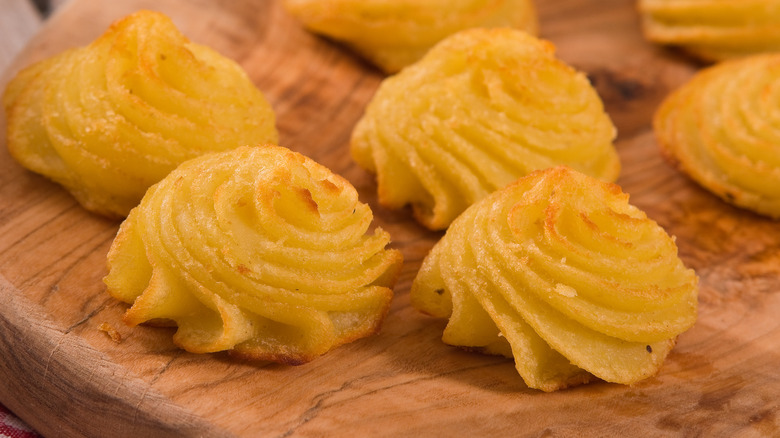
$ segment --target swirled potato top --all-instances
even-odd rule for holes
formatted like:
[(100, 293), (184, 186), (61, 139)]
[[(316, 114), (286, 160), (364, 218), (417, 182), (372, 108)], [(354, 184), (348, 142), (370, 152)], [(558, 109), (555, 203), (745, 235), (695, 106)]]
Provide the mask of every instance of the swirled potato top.
[(462, 30), (475, 27), (514, 27), (536, 35), (538, 28), (538, 20), (532, 0), (293, 0), (285, 0), (285, 5), (291, 13), (302, 21), (307, 28), (345, 43), (386, 72), (393, 73), (418, 60), (436, 43), (448, 36)]
[(411, 302), (418, 309), (433, 316), (449, 318), (443, 339), (446, 343), (514, 357), (517, 370), (530, 387), (550, 391), (585, 382), (596, 376), (607, 381), (629, 384), (655, 374), (675, 342), (676, 337), (695, 323), (697, 308), (697, 276), (679, 260), (674, 240), (640, 210), (628, 203), (628, 197), (614, 184), (604, 183), (563, 166), (534, 172), (468, 208), (451, 226), (424, 261), (412, 287)]
[(553, 45), (515, 29), (473, 29), (461, 32), (442, 41), (419, 62), (383, 82), (353, 132), (351, 143), (353, 157), (361, 166), (377, 173), (379, 202), (391, 208), (412, 204), (417, 219), (430, 229), (444, 229), (469, 205), (533, 170), (564, 164), (605, 181), (614, 181), (619, 174), (620, 163), (612, 142), (616, 131), (599, 97), (585, 76), (555, 58)]
[(780, 99), (780, 54), (764, 54), (725, 62), (701, 71), (690, 81), (667, 97), (655, 114), (654, 123), (655, 132), (665, 157), (707, 189), (729, 203), (774, 218), (780, 218), (780, 114), (777, 103)]
[(116, 22), (102, 36), (86, 47), (73, 49), (28, 67), (9, 83), (3, 101), (8, 118), (8, 146), (12, 156), (28, 169), (46, 176), (65, 187), (87, 210), (113, 217), (123, 217), (138, 203), (148, 187), (161, 179), (183, 161), (207, 152), (231, 149), (242, 145), (278, 141), (274, 113), (268, 103), (237, 64), (206, 47), (188, 41), (166, 16), (155, 12), (141, 11)]
[(770, 52), (780, 50), (780, 0), (640, 0), (639, 6), (643, 19), (643, 30), (647, 39), (657, 43), (679, 46), (697, 57), (707, 61), (718, 61), (763, 52)]
[(367, 233), (373, 219), (370, 207), (358, 201), (356, 190), (344, 179), (306, 157), (277, 146), (268, 145), (209, 154), (185, 162), (152, 188), (124, 221), (108, 255), (109, 273), (105, 279), (110, 295), (131, 305), (124, 318), (130, 325), (167, 319), (179, 326), (173, 341), (188, 351), (199, 353), (229, 350), (238, 356), (294, 364), (306, 362), (341, 344), (375, 333), (389, 308), (392, 292), (402, 261), (399, 251), (386, 248), (390, 235), (379, 228)]

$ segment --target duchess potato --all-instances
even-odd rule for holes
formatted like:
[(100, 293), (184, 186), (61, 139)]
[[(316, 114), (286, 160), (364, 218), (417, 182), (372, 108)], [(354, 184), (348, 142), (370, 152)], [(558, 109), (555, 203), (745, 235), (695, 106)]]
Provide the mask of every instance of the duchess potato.
[(585, 75), (556, 59), (553, 44), (518, 30), (499, 28), (462, 31), (442, 41), (421, 60), (398, 74), (384, 80), (352, 133), (351, 148), (353, 157), (359, 165), (377, 174), (379, 202), (392, 209), (411, 204), (418, 221), (430, 229), (444, 229), (468, 206), (532, 171), (564, 164), (597, 178), (612, 182), (619, 176), (620, 164), (613, 142), (616, 132), (600, 98)]
[(385, 248), (389, 241), (388, 233), (378, 228), (369, 233), (373, 218), (371, 208), (357, 200), (357, 192), (348, 181), (306, 157), (279, 146), (265, 145), (207, 154), (185, 162), (148, 191), (121, 226), (108, 255), (109, 273), (104, 280), (112, 296), (131, 305), (123, 318), (129, 324), (173, 322), (178, 328), (172, 340), (180, 347), (194, 353), (225, 351), (244, 358), (294, 364), (307, 362), (344, 343), (376, 333), (388, 309), (402, 261), (399, 251)]
[(115, 218), (124, 217), (141, 199), (148, 187), (160, 180), (183, 161), (208, 152), (232, 149), (241, 145), (278, 141), (274, 112), (262, 94), (237, 64), (206, 47), (190, 42), (175, 27), (169, 18), (158, 12), (140, 11), (116, 22), (99, 38), (85, 47), (73, 49), (28, 67), (8, 84), (3, 100), (8, 119), (8, 145), (11, 155), (25, 167), (62, 185), (89, 211)]
[(552, 391), (587, 382), (596, 377), (609, 382), (631, 384), (657, 373), (679, 334), (695, 324), (697, 308), (697, 276), (680, 261), (674, 239), (644, 213), (628, 203), (628, 196), (616, 185), (603, 182), (563, 166), (536, 171), (469, 207), (454, 223), (426, 257), (411, 289), (411, 304), (424, 313), (449, 320), (443, 335), (444, 343), (514, 358), (517, 370), (530, 388)]

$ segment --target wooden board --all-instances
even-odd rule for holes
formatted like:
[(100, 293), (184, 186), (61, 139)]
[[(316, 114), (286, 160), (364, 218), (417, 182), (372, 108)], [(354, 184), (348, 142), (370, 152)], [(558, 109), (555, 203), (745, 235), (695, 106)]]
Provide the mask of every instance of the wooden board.
[[(694, 328), (682, 335), (659, 375), (631, 387), (600, 383), (548, 394), (526, 388), (509, 360), (465, 352), (439, 342), (445, 322), (421, 315), (409, 306), (409, 287), (423, 257), (440, 236), (415, 225), (408, 210), (389, 211), (376, 205), (375, 180), (348, 157), (348, 135), (383, 76), (339, 46), (305, 32), (274, 0), (125, 0), (121, 2), (74, 0), (49, 21), (4, 76), (3, 85), (19, 67), (72, 46), (89, 43), (115, 19), (142, 7), (165, 11), (191, 40), (211, 46), (242, 64), (276, 109), (282, 144), (310, 156), (350, 180), (373, 209), (379, 224), (390, 232), (407, 260), (381, 334), (342, 347), (302, 367), (237, 363), (220, 354), (195, 356), (173, 347), (170, 329), (125, 327), (119, 320), (126, 307), (107, 296), (104, 289), (105, 256), (119, 224), (85, 213), (65, 191), (20, 167), (0, 148), (0, 400), (46, 436), (132, 436), (462, 436), (777, 436), (780, 432), (780, 224), (727, 206), (662, 162), (650, 129), (650, 118), (660, 99), (691, 76), (698, 66), (678, 54), (652, 46), (642, 39), (633, 0), (539, 0), (542, 35), (557, 44), (561, 58), (591, 76), (620, 132), (617, 145), (624, 167), (619, 182), (635, 204), (677, 237), (681, 258), (701, 276), (700, 317)], [(97, 328), (106, 322), (122, 334), (118, 344)]]

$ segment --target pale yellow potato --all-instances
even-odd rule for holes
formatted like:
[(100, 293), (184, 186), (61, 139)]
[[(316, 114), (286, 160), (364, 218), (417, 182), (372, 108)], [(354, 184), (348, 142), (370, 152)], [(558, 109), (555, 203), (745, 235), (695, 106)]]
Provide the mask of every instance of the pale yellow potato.
[(678, 336), (696, 323), (698, 280), (693, 270), (686, 268), (678, 257), (675, 242), (661, 227), (632, 205), (617, 185), (600, 181), (564, 166), (535, 171), (469, 207), (450, 227), (424, 261), (411, 289), (411, 303), (416, 309), (436, 317), (449, 318), (442, 340), (449, 344), (514, 358), (517, 370), (528, 386), (549, 392), (590, 381), (595, 377), (611, 382), (632, 384), (657, 373)]
[(352, 134), (351, 151), (357, 163), (377, 175), (379, 203), (390, 208), (399, 208), (411, 203), (417, 220), (430, 229), (444, 229), (468, 206), (531, 171), (565, 164), (594, 177), (612, 182), (619, 176), (620, 164), (613, 142), (616, 132), (600, 98), (585, 76), (556, 58), (552, 44), (518, 30), (498, 28), (466, 30), (445, 39), (416, 64), (383, 81)]
[(130, 326), (148, 322), (173, 321), (178, 328), (172, 340), (182, 348), (197, 354), (227, 350), (244, 358), (294, 364), (305, 363), (340, 345), (376, 333), (388, 309), (403, 259), (399, 251), (385, 248), (391, 236), (380, 228), (368, 232), (373, 216), (369, 206), (358, 201), (358, 193), (348, 181), (306, 157), (282, 147), (267, 145), (209, 154), (187, 161), (149, 190), (141, 202), (123, 222), (108, 255), (109, 272), (104, 280), (111, 295), (132, 305), (123, 318)]
[(639, 9), (642, 16), (643, 31), (647, 39), (656, 43), (677, 46), (705, 61), (717, 61), (759, 53), (776, 51), (780, 50), (780, 0), (639, 0)]
[(387, 73), (393, 73), (418, 60), (433, 46), (444, 38), (461, 30), (476, 27), (514, 27), (535, 35), (538, 31), (538, 18), (532, 0), (300, 0), (285, 0), (284, 4), (289, 12), (296, 17), (310, 30), (342, 42)]
[(665, 157), (702, 186), (729, 203), (776, 219), (780, 218), (780, 114), (777, 103), (780, 99), (780, 54), (762, 54), (724, 62), (701, 71), (687, 83), (669, 95), (656, 112), (654, 119), (654, 131)]
[(28, 67), (9, 83), (2, 100), (8, 119), (8, 148), (13, 157), (25, 167), (62, 185), (88, 210), (111, 217), (123, 217), (138, 203), (148, 187), (161, 179), (183, 161), (207, 152), (231, 149), (242, 145), (278, 141), (273, 109), (237, 64), (206, 47), (190, 42), (175, 27), (168, 17), (156, 12), (140, 11), (116, 22), (99, 38), (88, 46), (70, 50)]

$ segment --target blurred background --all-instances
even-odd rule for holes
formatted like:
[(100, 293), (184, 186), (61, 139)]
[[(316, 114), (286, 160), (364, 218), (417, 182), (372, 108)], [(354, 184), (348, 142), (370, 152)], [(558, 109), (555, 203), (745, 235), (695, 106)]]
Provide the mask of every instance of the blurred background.
[(0, 0), (0, 71), (4, 71), (15, 56), (25, 45), (29, 39), (37, 32), (45, 19), (69, 0)]
[(42, 16), (46, 16), (59, 6), (68, 0), (25, 0), (32, 3)]

